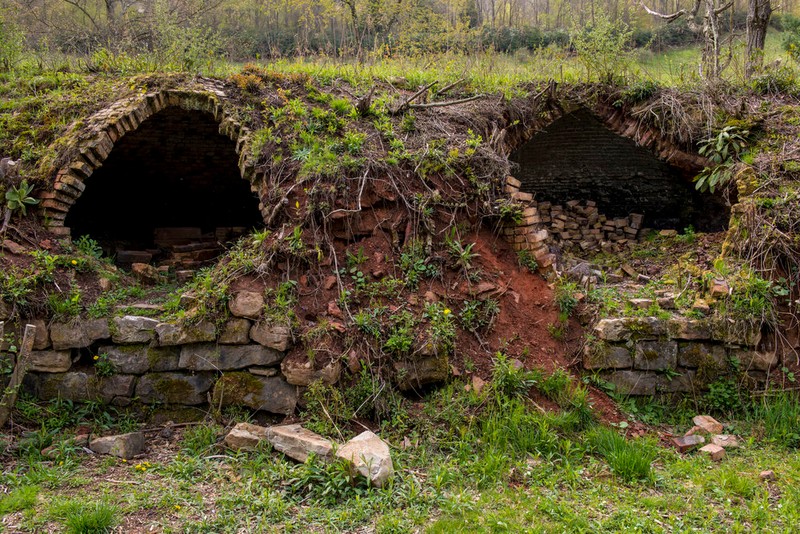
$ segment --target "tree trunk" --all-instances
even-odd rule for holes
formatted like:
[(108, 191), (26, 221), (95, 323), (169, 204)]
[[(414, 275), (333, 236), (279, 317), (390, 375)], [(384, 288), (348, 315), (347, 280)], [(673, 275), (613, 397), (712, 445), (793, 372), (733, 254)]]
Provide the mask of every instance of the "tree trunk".
[(0, 402), (0, 429), (7, 423), (13, 408), (16, 402), (18, 391), (27, 372), (30, 365), (30, 360), (36, 333), (36, 326), (29, 324), (25, 326), (22, 340), (14, 369)]
[(763, 51), (770, 18), (772, 13), (771, 0), (749, 0), (746, 27), (746, 76), (749, 78), (761, 67), (763, 59)]

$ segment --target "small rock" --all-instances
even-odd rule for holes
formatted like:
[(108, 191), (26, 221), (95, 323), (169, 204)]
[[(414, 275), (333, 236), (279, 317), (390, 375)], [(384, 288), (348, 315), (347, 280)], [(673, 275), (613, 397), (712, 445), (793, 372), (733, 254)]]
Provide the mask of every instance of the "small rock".
[(632, 278), (637, 278), (638, 274), (634, 268), (628, 264), (623, 264), (621, 267), (622, 271), (627, 275)]
[(712, 461), (719, 461), (723, 459), (725, 455), (725, 449), (718, 445), (712, 444), (706, 445), (698, 450), (703, 453), (707, 454)]
[(329, 301), (327, 307), (327, 314), (332, 317), (343, 319), (343, 313), (335, 301)]
[(776, 475), (774, 471), (772, 470), (764, 470), (766, 471), (762, 471), (759, 475), (760, 480), (769, 481), (773, 481), (776, 479)]
[(677, 448), (680, 453), (684, 453), (696, 447), (705, 443), (705, 439), (701, 436), (697, 435), (691, 435), (687, 436), (673, 438), (671, 440), (672, 442)]
[(693, 426), (692, 428), (687, 431), (684, 435), (685, 436), (689, 436), (693, 435), (702, 430), (702, 428), (698, 426)]
[(480, 393), (487, 383), (477, 375), (473, 375), (470, 384), (467, 384), (465, 388), (467, 391), (472, 390), (477, 394), (481, 394)]
[(438, 302), (439, 298), (433, 291), (426, 291), (424, 295), (424, 300), (429, 303), (433, 303)]
[(171, 421), (167, 421), (163, 429), (158, 433), (161, 438), (169, 440), (174, 436), (174, 427), (173, 429), (174, 423)]
[(715, 298), (726, 297), (730, 292), (730, 287), (725, 280), (714, 280), (710, 290), (710, 295)]
[(337, 283), (337, 278), (334, 276), (327, 276), (324, 281), (323, 286), (324, 290), (331, 290)]
[(273, 426), (267, 429), (266, 436), (275, 449), (296, 460), (304, 463), (312, 453), (323, 458), (329, 457), (333, 449), (333, 443), (321, 436), (304, 428), (298, 424)]
[(278, 369), (273, 367), (252, 366), (247, 369), (251, 374), (259, 376), (270, 377), (276, 376), (278, 373)]
[(645, 310), (649, 309), (653, 305), (655, 301), (653, 299), (639, 298), (629, 299), (629, 304), (634, 308)]
[(233, 450), (246, 450), (251, 451), (256, 449), (262, 441), (266, 440), (268, 429), (263, 427), (243, 422), (238, 424), (224, 437), (224, 442), (227, 447)]
[(710, 434), (720, 434), (723, 429), (723, 425), (716, 420), (710, 416), (704, 415), (698, 415), (693, 418), (693, 423), (704, 431)]
[(253, 341), (270, 348), (280, 351), (285, 351), (290, 347), (292, 339), (291, 331), (288, 326), (268, 323), (260, 323), (252, 326), (250, 332), (250, 336)]
[(111, 290), (113, 283), (110, 279), (106, 278), (100, 278), (98, 283), (102, 291), (106, 292)]
[(364, 476), (376, 487), (382, 487), (393, 475), (394, 471), (389, 446), (375, 434), (370, 431), (365, 431), (349, 441), (336, 452), (336, 456), (351, 462), (355, 471)]
[(736, 437), (732, 435), (714, 435), (711, 440), (712, 444), (720, 446), (726, 449), (731, 448), (739, 448), (740, 445)]
[(354, 374), (358, 373), (361, 369), (361, 361), (356, 352), (355, 351), (351, 351), (348, 356), (347, 366), (350, 372)]
[(96, 453), (101, 454), (106, 454), (126, 459), (130, 459), (142, 452), (144, 447), (144, 435), (140, 432), (133, 432), (119, 435), (97, 438), (91, 441), (89, 448)]
[(2, 241), (2, 248), (4, 248), (14, 255), (19, 255), (24, 254), (27, 250), (25, 247), (11, 240), (6, 239)]
[(659, 232), (659, 235), (665, 237), (674, 237), (678, 235), (678, 234), (677, 230), (673, 229), (664, 229)]

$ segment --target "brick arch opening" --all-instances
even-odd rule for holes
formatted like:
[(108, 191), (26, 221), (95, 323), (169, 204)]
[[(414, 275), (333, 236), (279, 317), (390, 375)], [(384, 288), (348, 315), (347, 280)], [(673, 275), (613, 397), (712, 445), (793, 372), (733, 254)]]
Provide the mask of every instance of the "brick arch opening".
[(241, 178), (235, 142), (219, 134), (219, 124), (210, 112), (199, 110), (189, 110), (176, 106), (169, 106), (148, 118), (135, 129), (117, 141), (102, 164), (85, 181), (85, 189), (67, 213), (64, 224), (71, 229), (72, 238), (88, 234), (109, 249), (128, 249), (141, 250), (157, 248), (158, 235), (170, 234), (168, 228), (192, 228), (193, 231), (171, 232), (172, 236), (182, 235), (183, 241), (202, 238), (208, 241), (226, 237), (231, 234), (263, 223), (256, 198), (251, 192), (250, 184)]
[(515, 164), (514, 176), (520, 181), (520, 191), (532, 194), (536, 201), (549, 205), (561, 205), (576, 201), (611, 220), (635, 214), (643, 215), (643, 220), (636, 224), (653, 228), (675, 228), (681, 230), (690, 224), (700, 231), (719, 231), (726, 230), (730, 216), (730, 207), (721, 194), (701, 193), (695, 190), (692, 178), (704, 167), (702, 158), (680, 150), (658, 137), (658, 132), (648, 130), (615, 110), (609, 110), (606, 117), (583, 108), (578, 108), (562, 114), (546, 125), (541, 125), (512, 151), (510, 158)]

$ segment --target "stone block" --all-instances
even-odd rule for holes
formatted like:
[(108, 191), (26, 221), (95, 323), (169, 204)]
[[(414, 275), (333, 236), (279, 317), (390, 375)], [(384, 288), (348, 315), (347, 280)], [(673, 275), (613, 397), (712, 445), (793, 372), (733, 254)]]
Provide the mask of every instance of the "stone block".
[(54, 323), (50, 329), (50, 334), (52, 345), (54, 350), (62, 350), (72, 348), (86, 348), (94, 342), (101, 339), (107, 339), (111, 337), (107, 321), (105, 319), (89, 320), (79, 320), (68, 323)]
[(214, 388), (212, 403), (216, 406), (243, 405), (255, 410), (262, 410), (273, 413), (288, 415), (293, 413), (298, 399), (297, 388), (289, 384), (280, 377), (263, 377), (254, 375), (248, 372), (232, 372), (224, 374), (217, 382)]
[(675, 369), (677, 365), (677, 342), (673, 341), (640, 341), (636, 343), (634, 357), (634, 368), (642, 370), (658, 370)]
[(28, 373), (24, 380), (24, 388), (41, 400), (49, 400), (57, 398), (78, 402), (97, 400), (98, 394), (96, 383), (93, 378), (83, 372), (67, 372), (65, 373)]
[(264, 308), (264, 299), (263, 294), (249, 291), (240, 291), (235, 294), (233, 299), (229, 301), (229, 307), (231, 314), (237, 317), (252, 319), (258, 319), (262, 313)]
[(705, 454), (713, 461), (721, 461), (725, 456), (725, 449), (718, 445), (711, 443), (699, 449), (700, 452)]
[(780, 358), (777, 352), (764, 352), (748, 349), (739, 348), (741, 349), (731, 349), (730, 354), (731, 358), (737, 358), (741, 365), (741, 368), (748, 371), (752, 370), (763, 371), (767, 371), (780, 365)]
[(658, 376), (653, 373), (649, 373), (638, 371), (617, 371), (604, 374), (604, 379), (616, 385), (617, 391), (623, 394), (634, 395), (652, 395), (655, 393)]
[(107, 355), (109, 361), (117, 372), (128, 374), (142, 374), (149, 371), (158, 372), (176, 370), (179, 366), (179, 349), (175, 347), (153, 347), (142, 344), (119, 346), (114, 345), (102, 346), (98, 348), (98, 353), (103, 353)]
[(219, 371), (239, 369), (251, 366), (268, 366), (277, 364), (283, 359), (284, 353), (257, 344), (243, 345), (192, 344), (183, 346), (181, 350), (179, 368), (196, 371), (211, 370)]
[(330, 458), (333, 450), (333, 442), (319, 435), (304, 428), (298, 424), (272, 426), (267, 429), (266, 437), (276, 450), (299, 462), (305, 462), (311, 454), (324, 458)]
[(202, 321), (196, 324), (189, 324), (159, 323), (155, 329), (160, 346), (171, 346), (215, 341), (216, 337), (216, 329), (214, 324), (209, 321)]
[(686, 436), (675, 437), (671, 439), (672, 442), (676, 447), (680, 453), (685, 453), (695, 448), (696, 447), (705, 443), (705, 439), (701, 436), (697, 435), (688, 435)]
[(718, 368), (722, 367), (726, 363), (727, 357), (725, 348), (721, 345), (711, 343), (695, 342), (678, 342), (678, 365), (685, 367), (693, 368), (704, 367), (711, 363)]
[(292, 345), (292, 337), (290, 328), (285, 325), (266, 323), (260, 323), (253, 325), (250, 331), (250, 337), (253, 341), (270, 348), (280, 351), (286, 351)]
[(660, 375), (656, 388), (659, 391), (667, 393), (689, 393), (699, 390), (699, 385), (696, 379), (696, 372), (693, 370), (682, 369), (677, 376), (669, 377)]
[(672, 339), (683, 340), (708, 340), (712, 339), (712, 330), (710, 321), (706, 319), (692, 319), (681, 317), (673, 317), (668, 320), (667, 325), (667, 333)]
[(225, 323), (217, 341), (222, 344), (232, 344), (237, 345), (248, 344), (250, 341), (249, 332), (250, 334), (251, 323), (247, 319), (241, 318), (231, 318), (225, 322)]
[(586, 345), (583, 362), (584, 368), (589, 369), (621, 369), (633, 367), (633, 359), (630, 350), (625, 346), (611, 345), (603, 343), (592, 346)]
[(203, 404), (207, 401), (206, 394), (211, 388), (215, 380), (215, 373), (199, 373), (191, 375), (182, 373), (169, 372), (165, 373), (150, 373), (142, 376), (136, 385), (136, 395), (143, 403), (159, 403), (189, 405), (196, 405)]
[(46, 350), (42, 351), (31, 351), (29, 371), (49, 373), (63, 373), (69, 370), (72, 364), (71, 350), (63, 350), (59, 351), (51, 350)]
[(35, 326), (36, 326), (36, 334), (33, 346), (34, 350), (47, 350), (51, 345), (49, 330), (44, 320), (38, 319), (29, 322)]
[(306, 387), (316, 380), (321, 380), (326, 384), (331, 385), (337, 383), (341, 375), (342, 367), (341, 361), (337, 359), (331, 361), (321, 368), (316, 370), (312, 362), (303, 354), (298, 357), (285, 360), (281, 363), (281, 370), (286, 379), (289, 384)]
[[(124, 405), (128, 403), (134, 395), (136, 376), (132, 375), (115, 374), (111, 376), (98, 379), (98, 383), (97, 388), (100, 399), (104, 402), (119, 405)], [(125, 402), (120, 402), (123, 398)]]
[(126, 459), (130, 459), (143, 452), (145, 442), (143, 433), (139, 432), (134, 432), (126, 434), (102, 437), (94, 439), (90, 442), (89, 448), (96, 453), (110, 455)]
[(114, 343), (122, 344), (133, 343), (150, 343), (155, 337), (155, 329), (159, 322), (152, 318), (137, 316), (126, 316), (114, 318), (114, 324), (115, 328), (112, 334), (112, 339)]
[(740, 446), (738, 439), (733, 435), (723, 434), (714, 435), (711, 439), (712, 443), (721, 447), (725, 449), (732, 448), (739, 448)]
[(723, 425), (711, 416), (705, 415), (698, 415), (693, 418), (693, 424), (698, 427), (702, 430), (710, 434), (720, 434), (723, 430)]
[(628, 317), (624, 318), (610, 318), (602, 319), (595, 325), (594, 330), (596, 336), (601, 339), (607, 341), (626, 341), (632, 339), (655, 339), (665, 334), (666, 330), (666, 326), (664, 321), (656, 317)]
[(448, 357), (444, 352), (440, 355), (435, 355), (414, 359), (404, 359), (395, 361), (393, 364), (398, 380), (398, 387), (402, 390), (412, 390), (417, 389), (427, 384), (437, 383), (445, 381), (449, 376), (450, 369)]

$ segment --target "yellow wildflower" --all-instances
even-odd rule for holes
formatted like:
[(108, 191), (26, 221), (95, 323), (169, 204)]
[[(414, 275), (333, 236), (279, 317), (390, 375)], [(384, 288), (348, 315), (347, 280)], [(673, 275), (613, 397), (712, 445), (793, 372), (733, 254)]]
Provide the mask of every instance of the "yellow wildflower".
[(75, 260), (71, 260), (71, 264), (73, 265), (77, 265), (77, 261)]
[(98, 359), (99, 361), (99, 355), (94, 355), (93, 358), (93, 360), (97, 361)]
[(445, 308), (443, 312), (444, 315), (449, 315), (451, 312), (452, 311), (448, 308)]

